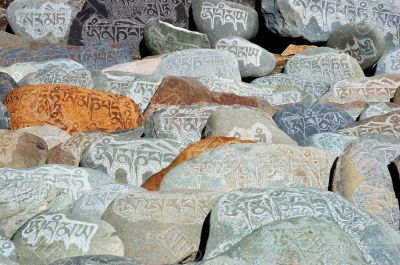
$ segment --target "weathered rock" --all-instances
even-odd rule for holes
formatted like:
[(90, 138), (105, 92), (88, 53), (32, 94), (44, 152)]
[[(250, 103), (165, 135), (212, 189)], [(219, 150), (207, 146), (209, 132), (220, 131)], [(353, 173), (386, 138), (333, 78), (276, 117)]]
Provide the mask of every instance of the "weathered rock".
[(40, 214), (32, 219), (22, 228), (17, 233), (14, 237), (13, 241), (17, 249), (18, 262), (22, 265), (40, 265), (47, 264), (62, 258), (84, 255), (113, 255), (124, 256), (124, 247), (114, 228), (106, 222), (95, 218), (70, 214), (60, 213), (53, 214)]
[(0, 129), (10, 129), (10, 115), (8, 111), (8, 110), (4, 104), (0, 102)]
[(289, 60), (285, 68), (285, 73), (287, 74), (296, 76), (311, 80), (318, 81), (328, 85), (331, 85), (339, 81), (352, 77), (364, 77), (364, 73), (356, 60), (347, 54), (325, 53), (320, 53), (313, 55), (306, 55), (300, 54), (296, 55)]
[(182, 28), (188, 28), (189, 20), (189, 11), (191, 0), (185, 1), (180, 0), (176, 1), (163, 1), (157, 0), (150, 3), (142, 1), (132, 1), (118, 0), (110, 2), (105, 2), (101, 0), (87, 0), (84, 4), (82, 9), (73, 20), (69, 37), (68, 44), (81, 46), (101, 43), (109, 45), (122, 44), (129, 47), (135, 58), (140, 58), (139, 45), (143, 37), (146, 22), (151, 18), (157, 17), (161, 20)]
[(1, 255), (0, 256), (0, 261), (2, 265), (19, 265), (18, 263)]
[(140, 192), (145, 191), (144, 189), (130, 185), (112, 184), (96, 187), (91, 190), (84, 193), (74, 204), (72, 211), (74, 213), (83, 215), (96, 217), (100, 219), (104, 212), (111, 203), (115, 198), (124, 194), (134, 192)]
[[(318, 103), (326, 105), (340, 109), (346, 112), (355, 120), (356, 120), (364, 109), (368, 107), (369, 103), (364, 101), (353, 101), (344, 103), (340, 103), (336, 102), (337, 98), (333, 97), (331, 92), (327, 92), (318, 102)], [(350, 96), (349, 98), (351, 100), (352, 100)]]
[(188, 257), (196, 254), (199, 246), (203, 223), (219, 193), (213, 192), (199, 192), (188, 191), (184, 192), (173, 192), (133, 193), (121, 196), (115, 199), (101, 218), (113, 225), (116, 229), (124, 244), (126, 256), (147, 264), (173, 264), (185, 259)]
[(244, 5), (246, 5), (253, 8), (254, 9), (256, 9), (256, 0), (225, 0), (227, 1), (237, 3)]
[(398, 111), (393, 111), (383, 115), (376, 116), (366, 119), (357, 122), (351, 125), (337, 131), (337, 133), (345, 135), (360, 136), (370, 134), (380, 134), (392, 136), (400, 138), (400, 110), (396, 110)]
[(207, 49), (186, 49), (186, 50), (175, 52), (170, 54), (164, 58), (156, 73), (163, 76), (201, 77), (210, 76), (230, 79), (241, 80), (238, 62), (235, 56), (231, 53), (223, 50)]
[(393, 99), (393, 103), (399, 105), (400, 105), (400, 86), (396, 91)]
[(400, 106), (397, 105), (392, 103), (386, 102), (388, 103), (369, 103), (367, 108), (365, 108), (362, 112), (359, 117), (359, 120), (363, 120), (368, 118), (386, 114), (393, 111), (398, 110), (400, 110)]
[(48, 148), (46, 142), (42, 139), (34, 135), (28, 133), (7, 131), (0, 131), (0, 167), (9, 167), (20, 168), (31, 167), (41, 165), (46, 163)]
[(148, 190), (153, 191), (158, 190), (161, 183), (165, 175), (174, 168), (183, 162), (188, 160), (202, 153), (213, 149), (217, 147), (230, 144), (245, 143), (250, 143), (254, 141), (248, 140), (241, 140), (231, 137), (225, 137), (215, 136), (217, 137), (212, 137), (202, 140), (191, 145), (184, 149), (174, 160), (170, 165), (159, 172), (153, 175), (145, 181), (142, 185), (142, 187)]
[(7, 73), (1, 72), (0, 73), (0, 101), (2, 102), (5, 96), (13, 89), (18, 87), (18, 85), (11, 76), (10, 77)]
[[(328, 2), (333, 5), (324, 5), (320, 2), (299, 1), (283, 0), (285, 1), (271, 0), (262, 0), (262, 10), (267, 28), (274, 32), (286, 37), (302, 37), (312, 42), (326, 42), (334, 30), (342, 25), (354, 22), (360, 22), (364, 21), (385, 35), (386, 45), (391, 46), (398, 45), (400, 40), (398, 33), (399, 26), (394, 24), (388, 23), (376, 15), (376, 10), (380, 10), (389, 16), (396, 17), (400, 10), (400, 6), (397, 2), (389, 1), (356, 0), (350, 5), (344, 3)], [(354, 11), (362, 9), (362, 12)]]
[(161, 64), (163, 59), (166, 56), (164, 55), (160, 56), (157, 56), (147, 57), (140, 60), (136, 60), (132, 62), (123, 63), (121, 64), (117, 64), (104, 69), (101, 71), (106, 72), (118, 71), (125, 72), (134, 74), (149, 75), (154, 75)]
[(399, 74), (400, 72), (400, 46), (396, 46), (388, 51), (387, 50), (379, 60), (376, 68), (375, 75), (384, 74)]
[(305, 92), (301, 87), (290, 85), (281, 85), (273, 86), (262, 84), (256, 84), (256, 86), (264, 90), (268, 91), (272, 89), (271, 95), (268, 94), (267, 99), (268, 103), (275, 107), (279, 109), (287, 107), (297, 103), (310, 103), (315, 102), (312, 96)]
[(306, 138), (300, 142), (300, 146), (314, 147), (319, 149), (324, 150), (330, 153), (335, 157), (340, 156), (348, 145), (357, 138), (354, 136), (348, 136), (335, 133), (317, 133)]
[(230, 93), (217, 93), (209, 91), (206, 86), (202, 85), (198, 80), (193, 78), (171, 77), (166, 77), (161, 84), (151, 101), (146, 111), (145, 115), (151, 114), (157, 105), (240, 105), (257, 108), (267, 113), (271, 116), (275, 113), (275, 109), (263, 100), (247, 97), (238, 96)]
[(66, 132), (62, 130), (57, 127), (50, 125), (43, 125), (41, 126), (34, 126), (30, 127), (22, 128), (17, 131), (21, 132), (28, 133), (39, 137), (45, 141), (48, 147), (48, 149), (50, 149), (59, 144), (69, 139), (70, 135)]
[(351, 143), (346, 149), (342, 156), (339, 157), (336, 167), (333, 179), (333, 190), (357, 206), (369, 212), (382, 218), (396, 230), (399, 230), (400, 219), (399, 203), (395, 193), (392, 178), (388, 169), (390, 162), (400, 155), (400, 141), (396, 138), (384, 135), (371, 135), (361, 137), (357, 140)]
[(270, 74), (275, 67), (276, 63), (275, 56), (271, 53), (259, 46), (250, 42), (245, 39), (238, 37), (228, 37), (219, 39), (215, 44), (215, 48), (220, 50), (224, 50), (233, 53), (238, 61), (241, 77), (257, 77), (264, 76)]
[[(220, 197), (213, 207), (210, 222), (210, 231), (204, 259), (213, 258), (230, 249), (237, 243), (255, 230), (262, 226), (268, 226), (278, 221), (290, 220), (301, 217), (312, 217), (324, 222), (339, 226), (342, 231), (353, 240), (369, 264), (397, 264), (400, 260), (400, 254), (398, 250), (400, 243), (400, 235), (381, 220), (357, 208), (340, 196), (331, 192), (305, 188), (287, 188), (285, 189), (244, 189), (231, 192)], [(317, 248), (307, 246), (307, 250), (315, 251), (320, 254), (320, 247), (318, 243)], [(288, 245), (293, 241), (286, 241)], [(322, 257), (326, 255), (318, 255)]]
[(4, 101), (11, 115), (11, 127), (13, 130), (25, 127), (48, 124), (54, 125), (64, 130), (73, 135), (80, 132), (98, 129), (110, 132), (121, 129), (135, 128), (141, 126), (142, 118), (139, 107), (133, 101), (126, 97), (108, 93), (64, 85), (33, 85), (18, 88), (9, 93)]
[(144, 30), (144, 39), (146, 46), (150, 52), (150, 53), (155, 55), (164, 54), (187, 49), (200, 48), (210, 48), (210, 44), (207, 35), (200, 33), (176, 27), (168, 23), (159, 20), (159, 18), (153, 18), (146, 22)]
[(297, 264), (301, 265), (312, 264), (368, 264), (365, 259), (360, 249), (347, 233), (345, 233), (338, 225), (315, 218), (311, 217), (300, 217), (286, 220), (276, 221), (261, 227), (255, 230), (241, 240), (234, 246), (227, 251), (216, 257), (210, 260), (203, 261), (195, 264), (202, 265), (214, 265), (223, 264), (242, 265), (265, 264)]
[(315, 103), (311, 104), (299, 104), (280, 110), (275, 114), (274, 119), (277, 125), (293, 139), (297, 142), (300, 142), (307, 137), (317, 133), (328, 132), (334, 132), (353, 123), (354, 119), (348, 114), (346, 112), (331, 106)]
[(14, 33), (20, 37), (32, 41), (57, 44), (60, 43), (66, 44), (72, 22), (72, 20), (80, 10), (82, 7), (82, 2), (69, 0), (52, 0), (51, 2), (47, 0), (39, 0), (28, 2), (24, 0), (14, 0), (7, 9), (7, 19)]
[(165, 139), (127, 139), (123, 137), (115, 136), (105, 136), (94, 142), (83, 152), (80, 164), (85, 167), (97, 169), (107, 173), (115, 178), (117, 182), (131, 184), (135, 186), (139, 186), (149, 177), (163, 168), (169, 165), (175, 158), (187, 145), (177, 140)]
[(260, 111), (254, 109), (239, 107), (225, 107), (214, 111), (209, 117), (205, 129), (205, 137), (222, 136), (233, 137), (244, 140), (252, 140), (257, 142), (278, 144), (297, 145), (297, 143), (291, 139), (288, 135), (278, 128), (272, 118)]
[(267, 76), (255, 79), (250, 83), (252, 84), (259, 85), (280, 86), (284, 85), (297, 87), (305, 92), (312, 97), (313, 100), (318, 100), (328, 89), (330, 87), (318, 81), (310, 80), (295, 76), (284, 74), (275, 74), (273, 75)]
[(207, 34), (211, 44), (215, 44), (219, 39), (227, 37), (236, 36), (246, 39), (253, 39), (257, 34), (259, 25), (257, 12), (253, 9), (244, 5), (222, 0), (198, 0), (192, 2), (193, 17), (197, 29), (201, 32)]
[[(16, 260), (15, 251), (15, 246), (12, 242), (12, 241), (4, 237), (0, 236), (0, 258), (3, 257), (14, 261)], [(2, 261), (1, 259), (0, 262)], [(5, 265), (7, 265), (6, 263)]]
[(238, 144), (223, 146), (201, 154), (179, 165), (166, 174), (160, 186), (160, 190), (171, 190), (188, 189), (205, 190), (226, 191), (246, 187), (281, 187), (304, 186), (327, 189), (329, 182), (329, 176), (334, 157), (324, 151), (313, 148), (303, 148), (287, 145), (282, 145), (255, 143), (257, 144)]
[(115, 256), (109, 255), (89, 255), (85, 256), (81, 256), (62, 259), (53, 262), (48, 265), (78, 265), (76, 264), (83, 265), (141, 265), (143, 264), (133, 260), (126, 257)]
[(146, 131), (145, 133), (146, 137), (173, 139), (189, 144), (199, 141), (202, 136), (202, 132), (206, 124), (209, 117), (214, 111), (221, 107), (215, 106), (190, 106), (181, 105), (177, 106), (167, 106), (158, 110), (151, 115), (147, 121), (146, 126)]

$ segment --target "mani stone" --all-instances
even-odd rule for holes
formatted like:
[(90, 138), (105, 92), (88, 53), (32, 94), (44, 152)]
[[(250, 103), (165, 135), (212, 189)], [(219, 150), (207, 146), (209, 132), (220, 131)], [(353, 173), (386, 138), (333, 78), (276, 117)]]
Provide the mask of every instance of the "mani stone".
[(396, 187), (394, 187), (391, 175), (387, 166), (400, 154), (400, 142), (398, 138), (382, 135), (367, 135), (359, 138), (348, 146), (344, 153), (339, 157), (334, 174), (332, 190), (342, 196), (360, 208), (383, 219), (392, 226), (395, 230), (399, 230), (400, 219), (399, 203), (395, 193)]
[[(284, 189), (242, 189), (230, 192), (218, 198), (212, 209), (210, 221), (210, 229), (204, 259), (207, 260), (222, 254), (230, 249), (248, 235), (257, 229), (263, 226), (267, 227), (277, 221), (293, 220), (293, 218), (307, 217), (316, 219), (320, 222), (325, 222), (339, 227), (356, 245), (361, 252), (368, 264), (390, 264), (394, 265), (400, 263), (400, 235), (380, 219), (354, 206), (339, 195), (326, 191), (307, 188), (286, 188)], [(322, 257), (319, 246), (307, 245), (307, 249), (317, 253)], [(290, 240), (285, 242), (290, 245)], [(330, 241), (321, 243), (324, 245)]]
[(347, 54), (325, 53), (319, 53), (321, 54), (307, 55), (300, 54), (296, 55), (289, 60), (285, 68), (285, 73), (291, 75), (301, 77), (310, 80), (318, 81), (327, 85), (331, 85), (339, 81), (352, 77), (363, 77), (365, 76), (361, 68), (356, 60)]
[(151, 18), (146, 24), (144, 30), (144, 40), (147, 48), (151, 54), (156, 55), (170, 53), (187, 49), (200, 48), (210, 48), (210, 44), (207, 35), (197, 32), (187, 30), (187, 29), (176, 27), (168, 23), (159, 20), (159, 18)]
[[(31, 181), (25, 181), (17, 179), (13, 179), (11, 180), (4, 180), (0, 181), (0, 234), (2, 234), (8, 238), (11, 238), (19, 228), (36, 215), (48, 209), (49, 207), (49, 203), (58, 195), (56, 190), (54, 187), (48, 188), (43, 188), (43, 184), (38, 181), (33, 180)], [(0, 255), (2, 255), (2, 241), (0, 237)]]
[(2, 104), (0, 99), (0, 129), (10, 129), (10, 115), (7, 108), (6, 107), (3, 103)]
[(72, 20), (80, 10), (82, 7), (82, 2), (70, 0), (38, 0), (34, 1), (18, 0), (14, 0), (7, 9), (7, 19), (14, 33), (20, 37), (30, 41), (58, 44), (66, 44), (72, 22)]
[(259, 27), (258, 15), (256, 11), (252, 8), (244, 5), (222, 0), (197, 0), (192, 2), (193, 18), (197, 29), (201, 32), (207, 34), (211, 44), (214, 45), (219, 39), (227, 37), (235, 36), (247, 39), (252, 39), (257, 35)]
[(53, 262), (47, 265), (144, 265), (141, 263), (139, 263), (133, 260), (126, 257), (117, 256), (109, 255), (88, 255), (84, 256), (80, 256), (67, 258), (58, 260)]
[(80, 164), (85, 167), (97, 169), (106, 173), (114, 177), (117, 182), (131, 184), (135, 186), (139, 186), (149, 177), (170, 164), (175, 158), (187, 145), (179, 141), (170, 139), (131, 139), (118, 136), (106, 136), (94, 142), (83, 152)]
[(175, 159), (169, 166), (163, 169), (159, 172), (153, 175), (145, 181), (142, 185), (142, 187), (150, 191), (154, 191), (158, 190), (161, 183), (165, 175), (174, 168), (180, 164), (204, 152), (211, 150), (220, 146), (231, 144), (246, 143), (251, 143), (254, 141), (248, 140), (241, 140), (236, 138), (230, 137), (225, 137), (217, 136), (201, 140), (195, 143), (190, 145), (183, 150)]
[(59, 144), (69, 139), (70, 135), (66, 132), (62, 130), (57, 127), (50, 125), (44, 125), (40, 126), (34, 126), (30, 127), (22, 128), (17, 131), (22, 132), (23, 132), (38, 136), (39, 137), (45, 141), (48, 147), (48, 149), (50, 149)]
[(103, 215), (102, 219), (113, 225), (124, 244), (125, 250), (125, 256), (150, 265), (161, 264), (174, 264), (186, 259), (192, 259), (191, 256), (195, 256), (199, 247), (202, 229), (203, 224), (214, 202), (220, 194), (216, 192), (181, 191), (179, 192), (155, 192), (131, 193), (116, 198)]
[(259, 109), (271, 116), (275, 113), (275, 109), (264, 100), (261, 100), (256, 98), (240, 96), (230, 93), (219, 93), (210, 91), (210, 90), (196, 79), (192, 78), (178, 77), (166, 77), (163, 81), (153, 97), (146, 111), (145, 116), (153, 111), (159, 105), (236, 105), (240, 105)]
[(314, 80), (310, 80), (300, 77), (279, 73), (268, 76), (262, 77), (252, 80), (251, 84), (263, 86), (280, 86), (284, 85), (297, 87), (312, 97), (313, 100), (318, 100), (321, 96), (325, 94), (330, 87), (324, 84), (319, 81)]
[(113, 255), (124, 256), (124, 247), (121, 239), (117, 236), (116, 231), (111, 225), (104, 221), (96, 218), (60, 212), (61, 213), (45, 213), (38, 215), (25, 224), (16, 234), (13, 238), (17, 251), (18, 262), (22, 265), (44, 265), (63, 258), (85, 255)]
[(205, 137), (220, 136), (233, 137), (244, 140), (250, 140), (270, 144), (272, 143), (277, 144), (298, 145), (289, 136), (277, 127), (273, 119), (266, 114), (258, 110), (254, 109), (239, 107), (225, 107), (214, 111), (209, 117), (205, 129)]
[[(262, 0), (262, 11), (265, 21), (266, 27), (273, 32), (285, 37), (291, 37), (296, 38), (301, 37), (309, 41), (314, 43), (327, 41), (336, 28), (349, 23), (366, 21), (372, 27), (384, 34), (386, 45), (390, 47), (392, 46), (399, 45), (400, 38), (398, 34), (399, 25), (394, 23), (400, 11), (400, 4), (396, 1), (354, 0), (351, 4), (333, 1), (327, 2), (328, 3), (302, 0), (298, 1), (286, 0), (282, 1), (278, 0)], [(377, 10), (379, 10), (389, 17), (393, 18), (393, 20), (387, 21), (376, 15)], [(362, 10), (362, 12), (357, 11)]]
[(241, 77), (238, 62), (234, 54), (224, 50), (206, 49), (186, 49), (186, 50), (175, 52), (170, 54), (164, 58), (156, 73), (163, 76), (199, 77), (203, 77), (208, 76), (224, 78), (228, 79), (241, 80)]
[(299, 143), (307, 137), (317, 133), (328, 132), (334, 132), (353, 123), (354, 119), (344, 111), (337, 108), (316, 103), (311, 104), (299, 104), (280, 110), (275, 114), (274, 119), (279, 128), (280, 128), (285, 132), (294, 140)]
[(306, 138), (300, 142), (301, 146), (318, 148), (319, 149), (324, 150), (328, 152), (332, 155), (336, 157), (340, 156), (348, 145), (358, 137), (352, 136), (348, 136), (335, 133), (317, 133)]
[(146, 190), (131, 185), (113, 184), (101, 186), (96, 187), (91, 190), (84, 193), (74, 204), (72, 211), (74, 213), (83, 215), (96, 217), (100, 219), (103, 214), (107, 208), (115, 198), (121, 195), (132, 192), (141, 192)]
[(275, 221), (256, 229), (227, 251), (212, 259), (196, 263), (198, 265), (219, 265), (223, 264), (240, 265), (269, 264), (296, 264), (300, 265), (315, 264), (322, 264), (326, 265), (333, 264), (368, 264), (359, 248), (349, 235), (342, 230), (339, 225), (326, 221), (311, 217), (306, 216), (284, 220)]
[(175, 139), (183, 142), (189, 144), (199, 141), (202, 136), (202, 132), (206, 124), (209, 117), (214, 111), (221, 107), (215, 106), (189, 106), (179, 105), (177, 106), (167, 106), (157, 111), (149, 117), (146, 126), (146, 137), (159, 138)]
[(2, 72), (0, 72), (0, 101), (2, 102), (5, 96), (13, 89), (18, 87), (18, 85), (12, 77), (6, 73)]
[(139, 45), (144, 35), (145, 25), (148, 20), (155, 17), (163, 21), (178, 27), (188, 28), (189, 24), (189, 9), (191, 4), (191, 0), (166, 0), (168, 1), (155, 0), (150, 2), (144, 1), (137, 1), (115, 0), (110, 2), (101, 0), (89, 0), (84, 3), (83, 7), (73, 20), (67, 44), (80, 46), (97, 44), (114, 45), (118, 44), (129, 47), (134, 58), (140, 58)]
[(57, 192), (68, 195), (74, 202), (85, 193), (98, 186), (105, 185), (115, 184), (115, 181), (109, 176), (101, 172), (92, 169), (62, 165), (44, 165), (42, 166), (22, 169), (10, 168), (0, 168), (0, 182), (10, 180), (17, 180), (21, 181), (21, 184), (28, 185), (33, 182), (40, 182), (42, 190), (50, 189), (54, 187), (56, 188)]
[(46, 163), (48, 148), (46, 142), (42, 139), (32, 134), (22, 132), (4, 131), (0, 131), (0, 168), (4, 167), (23, 168), (36, 166), (41, 165)]
[(220, 50), (224, 50), (234, 54), (237, 60), (238, 60), (240, 73), (242, 78), (249, 77), (256, 77), (265, 76), (271, 73), (274, 68), (275, 68), (276, 64), (275, 56), (271, 53), (259, 46), (250, 42), (245, 39), (238, 37), (228, 37), (219, 39), (215, 44), (215, 48)]
[[(15, 251), (15, 246), (12, 242), (12, 241), (0, 235), (0, 257), (6, 258), (10, 260), (15, 261), (16, 260)], [(1, 263), (1, 259), (0, 261)]]
[(385, 52), (382, 57), (378, 61), (375, 73), (375, 75), (384, 74), (400, 74), (400, 45), (399, 45)]
[(154, 75), (156, 71), (161, 64), (163, 59), (166, 55), (160, 55), (158, 56), (153, 56), (147, 57), (130, 62), (119, 64), (114, 65), (104, 69), (102, 69), (102, 72), (114, 72), (116, 71), (129, 73), (133, 74), (148, 75)]
[(359, 120), (363, 120), (372, 117), (376, 116), (383, 115), (396, 110), (400, 110), (400, 106), (392, 103), (386, 102), (383, 102), (379, 103), (369, 103), (367, 108), (365, 108), (362, 112), (359, 117)]
[(15, 130), (20, 128), (32, 126), (50, 124), (56, 126), (72, 135), (85, 131), (98, 129), (111, 132), (116, 130), (134, 128), (141, 126), (142, 116), (140, 112), (139, 106), (130, 99), (126, 97), (94, 90), (64, 85), (33, 85), (18, 88), (9, 93), (4, 101), (11, 115), (11, 129)]
[(372, 25), (365, 22), (360, 22), (358, 23), (349, 23), (336, 28), (332, 33), (328, 40), (326, 45), (330, 47), (340, 49), (357, 60), (362, 69), (367, 69), (377, 62), (384, 52), (386, 48), (385, 45), (385, 37), (382, 31)]
[(226, 145), (203, 153), (189, 160), (184, 162), (173, 169), (165, 176), (160, 186), (160, 190), (171, 190), (190, 189), (203, 190), (226, 191), (232, 190), (244, 187), (285, 187), (302, 186), (326, 189), (328, 188), (331, 167), (334, 161), (334, 157), (327, 152), (313, 148), (304, 148), (288, 145), (255, 143)]
[(393, 111), (383, 115), (376, 116), (359, 121), (351, 125), (337, 131), (337, 133), (345, 135), (357, 136), (358, 137), (363, 135), (372, 134), (381, 134), (395, 137), (400, 138), (400, 110), (396, 110), (398, 111)]

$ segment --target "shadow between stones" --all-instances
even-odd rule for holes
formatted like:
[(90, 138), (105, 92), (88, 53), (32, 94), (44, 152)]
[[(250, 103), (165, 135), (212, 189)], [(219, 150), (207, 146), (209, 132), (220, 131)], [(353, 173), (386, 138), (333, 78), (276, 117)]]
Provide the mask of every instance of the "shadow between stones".
[(393, 162), (388, 165), (388, 169), (392, 179), (393, 187), (395, 194), (396, 197), (398, 201), (399, 209), (400, 207), (400, 200), (399, 202), (400, 194), (400, 173), (397, 168), (394, 162)]

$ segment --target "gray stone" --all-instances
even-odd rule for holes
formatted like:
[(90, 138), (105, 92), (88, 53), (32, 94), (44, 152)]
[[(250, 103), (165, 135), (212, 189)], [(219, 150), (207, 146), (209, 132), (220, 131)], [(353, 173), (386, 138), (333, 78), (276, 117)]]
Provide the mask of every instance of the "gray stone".
[(245, 39), (238, 37), (228, 37), (219, 39), (215, 44), (215, 48), (220, 50), (224, 50), (233, 53), (236, 57), (238, 61), (239, 65), (240, 73), (243, 78), (248, 77), (256, 77), (265, 76), (269, 74), (275, 69), (276, 63), (275, 56), (271, 53), (259, 46), (250, 42)]
[(221, 38), (234, 36), (241, 37), (245, 39), (253, 39), (257, 34), (259, 26), (258, 15), (255, 10), (247, 6), (227, 1), (219, 0), (197, 0), (192, 3), (193, 16), (197, 29), (201, 32), (207, 34), (211, 44), (213, 45)]
[(295, 86), (302, 90), (312, 97), (313, 100), (317, 100), (325, 93), (326, 93), (329, 88), (330, 87), (316, 80), (309, 80), (301, 77), (279, 73), (255, 79), (250, 84), (261, 85), (279, 86), (282, 85)]
[(200, 33), (192, 31), (187, 30), (183, 28), (176, 27), (170, 24), (159, 20), (159, 18), (151, 18), (146, 24), (144, 31), (144, 40), (147, 47), (151, 54), (155, 55), (164, 54), (187, 49), (200, 48), (210, 48), (210, 44), (207, 35)]
[(225, 0), (227, 1), (237, 3), (244, 5), (246, 5), (253, 8), (254, 9), (256, 9), (256, 1), (258, 0)]
[(360, 66), (356, 60), (350, 56), (346, 54), (324, 53), (313, 55), (306, 55), (298, 54), (289, 59), (289, 60), (285, 67), (285, 73), (311, 80), (317, 81), (331, 85), (339, 81), (352, 77), (364, 77), (364, 74)]
[(174, 264), (184, 260), (190, 260), (196, 255), (200, 242), (202, 227), (205, 220), (214, 202), (220, 194), (216, 192), (182, 191), (178, 192), (156, 192), (134, 193), (124, 195), (116, 198), (101, 218), (113, 225), (124, 244), (125, 250), (125, 256), (132, 258), (145, 264)]
[(126, 257), (115, 256), (111, 255), (89, 255), (85, 256), (81, 256), (62, 259), (55, 261), (47, 265), (143, 265), (143, 264), (133, 260)]
[(134, 192), (144, 192), (145, 189), (130, 185), (112, 184), (96, 187), (91, 190), (84, 193), (74, 204), (72, 211), (74, 213), (83, 215), (96, 217), (100, 219), (104, 212), (114, 199), (119, 196), (127, 193)]
[(112, 176), (118, 182), (131, 184), (135, 186), (139, 186), (149, 177), (169, 165), (186, 146), (184, 143), (176, 140), (168, 139), (129, 139), (117, 136), (106, 136), (94, 142), (88, 147), (84, 151), (81, 158), (81, 166), (100, 170)]
[(19, 265), (18, 263), (1, 255), (0, 256), (0, 264), (5, 265)]
[(63, 258), (85, 255), (113, 255), (124, 256), (124, 247), (114, 228), (106, 222), (95, 218), (64, 213), (40, 214), (33, 218), (20, 229), (12, 239), (17, 249), (18, 262), (22, 265), (44, 265)]
[(203, 153), (180, 164), (167, 173), (164, 177), (159, 190), (173, 190), (188, 189), (205, 190), (226, 191), (246, 187), (286, 187), (299, 186), (314, 187), (328, 189), (330, 171), (335, 157), (324, 151), (313, 148), (303, 148), (295, 146), (287, 145), (255, 143), (242, 143), (223, 146)]
[(379, 60), (376, 68), (375, 75), (382, 74), (400, 74), (400, 44), (399, 46), (395, 47), (390, 50), (385, 52), (381, 58)]
[(0, 72), (0, 102), (3, 102), (4, 97), (13, 89), (18, 87), (18, 85), (11, 76), (6, 73), (2, 72)]
[(388, 165), (400, 154), (400, 142), (398, 138), (377, 134), (375, 135), (362, 136), (348, 146), (343, 154), (339, 157), (334, 174), (333, 181), (333, 190), (360, 208), (375, 215), (380, 217), (392, 226), (395, 230), (399, 230), (400, 220), (399, 202), (396, 196), (391, 175), (388, 169)]
[(59, 144), (67, 140), (71, 137), (67, 132), (55, 126), (51, 125), (43, 125), (39, 126), (34, 126), (22, 128), (17, 130), (19, 132), (23, 132), (38, 136), (39, 137), (45, 141), (48, 147), (48, 149), (50, 149)]
[(297, 54), (305, 55), (307, 56), (320, 54), (327, 53), (333, 53), (338, 54), (343, 53), (343, 51), (335, 48), (325, 47), (318, 47), (312, 46), (302, 51)]
[(32, 1), (18, 0), (14, 0), (7, 9), (7, 20), (16, 35), (27, 40), (31, 41), (56, 44), (61, 43), (66, 44), (72, 22), (72, 20), (81, 9), (82, 7), (82, 2), (71, 0), (38, 0)]
[[(378, 218), (371, 215), (355, 207), (340, 196), (331, 192), (305, 188), (287, 188), (285, 189), (242, 189), (228, 193), (220, 197), (213, 207), (210, 222), (210, 231), (204, 257), (207, 260), (222, 254), (230, 249), (253, 231), (263, 226), (267, 227), (277, 221), (294, 220), (291, 218), (308, 217), (315, 218), (320, 221), (339, 226), (340, 230), (348, 236), (356, 245), (361, 252), (368, 264), (398, 264), (400, 260), (400, 235)], [(321, 245), (307, 247), (322, 257), (326, 256), (320, 252)], [(323, 245), (330, 244), (323, 241)], [(289, 244), (290, 240), (285, 242)]]
[(317, 133), (328, 132), (334, 132), (353, 123), (354, 119), (344, 111), (337, 108), (316, 103), (311, 104), (299, 104), (280, 110), (275, 114), (274, 119), (277, 125), (293, 139), (298, 143), (305, 139), (305, 138)]
[(364, 22), (357, 23), (351, 23), (340, 26), (333, 31), (327, 42), (327, 46), (334, 48), (341, 49), (347, 54), (355, 58), (363, 69), (366, 69), (376, 63), (385, 51), (385, 37), (383, 32), (371, 24)]
[(4, 104), (0, 102), (0, 129), (10, 129), (10, 114), (7, 108)]
[(368, 118), (386, 114), (393, 111), (398, 110), (400, 110), (400, 106), (392, 103), (379, 102), (381, 103), (369, 103), (368, 107), (363, 110), (359, 117), (359, 120), (363, 120)]
[(353, 136), (349, 136), (333, 133), (317, 133), (306, 138), (300, 142), (300, 146), (314, 147), (319, 149), (324, 150), (330, 153), (334, 156), (337, 157), (341, 155), (345, 149), (351, 142), (357, 138)]
[(214, 111), (210, 116), (205, 127), (205, 137), (222, 136), (233, 137), (244, 140), (250, 140), (270, 144), (278, 144), (297, 145), (297, 143), (291, 139), (288, 135), (278, 128), (272, 118), (267, 115), (267, 114), (256, 109), (240, 107), (225, 107)]
[[(13, 261), (16, 261), (15, 246), (12, 241), (0, 235), (0, 257), (3, 257)], [(1, 263), (1, 259), (0, 261)]]
[[(396, 1), (355, 0), (350, 3), (346, 3), (334, 1), (325, 2), (321, 1), (293, 0), (262, 0), (262, 10), (267, 28), (274, 32), (286, 37), (302, 37), (312, 42), (326, 42), (334, 30), (342, 25), (354, 22), (360, 22), (364, 21), (384, 34), (387, 46), (394, 46), (400, 43), (400, 35), (398, 34), (400, 26), (395, 22), (400, 11), (400, 3)], [(384, 14), (394, 20), (386, 20), (381, 16)], [(384, 12), (380, 17), (376, 12)]]
[(239, 80), (240, 82), (241, 78), (238, 63), (236, 57), (231, 53), (226, 51), (210, 49), (189, 49), (172, 53), (165, 58), (163, 60), (156, 73), (165, 76), (203, 77), (208, 76)]

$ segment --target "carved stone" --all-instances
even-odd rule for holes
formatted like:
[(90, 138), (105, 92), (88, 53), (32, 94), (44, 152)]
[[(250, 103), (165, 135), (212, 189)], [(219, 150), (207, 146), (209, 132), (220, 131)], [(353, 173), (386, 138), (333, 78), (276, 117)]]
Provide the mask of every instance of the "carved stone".
[(6, 73), (2, 72), (0, 72), (0, 101), (2, 102), (5, 96), (13, 89), (18, 87), (18, 85), (12, 77)]
[(368, 118), (386, 114), (393, 111), (398, 110), (400, 110), (400, 106), (392, 103), (387, 102), (387, 103), (381, 102), (383, 103), (369, 103), (367, 108), (365, 108), (362, 112), (359, 117), (359, 120), (363, 120)]
[(59, 144), (69, 139), (70, 135), (66, 132), (62, 130), (57, 127), (50, 125), (44, 125), (40, 126), (34, 126), (30, 127), (22, 128), (17, 131), (22, 132), (23, 132), (38, 136), (39, 137), (45, 141), (48, 147), (48, 149), (50, 149)]
[(4, 104), (0, 102), (0, 129), (10, 129), (10, 115), (8, 111), (8, 110)]
[(83, 265), (143, 265), (143, 264), (135, 261), (126, 257), (115, 256), (111, 255), (87, 255), (85, 256), (81, 256), (62, 259), (56, 261), (49, 264), (47, 265), (78, 265), (76, 264)]
[(385, 52), (383, 56), (379, 59), (376, 69), (375, 73), (376, 75), (381, 74), (399, 74), (400, 72), (400, 46), (396, 46), (390, 50)]
[(348, 136), (335, 133), (317, 133), (306, 138), (300, 142), (301, 147), (302, 146), (312, 147), (327, 151), (336, 157), (340, 156), (348, 145), (357, 138), (354, 136)]

